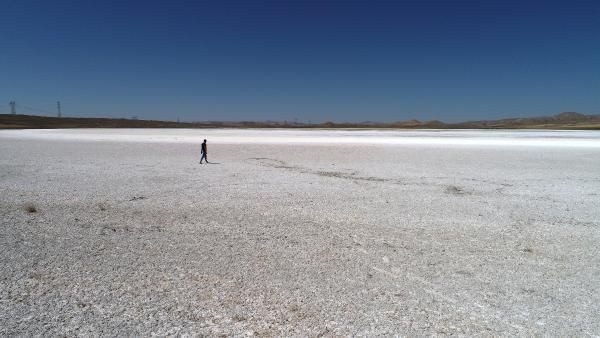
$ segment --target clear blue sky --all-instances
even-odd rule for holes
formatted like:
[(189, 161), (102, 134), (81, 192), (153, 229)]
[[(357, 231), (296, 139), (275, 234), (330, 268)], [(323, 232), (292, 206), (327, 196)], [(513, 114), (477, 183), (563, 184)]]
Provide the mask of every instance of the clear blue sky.
[(31, 108), (54, 113), (56, 100), (62, 101), (64, 115), (130, 117), (193, 120), (239, 120), (362, 121), (366, 120), (389, 121), (410, 119), (454, 121), (519, 116), (547, 115), (563, 111), (600, 113), (600, 0), (541, 1), (463, 1), (459, 0), (333, 1), (165, 1), (54, 1), (0, 0), (2, 11), (0, 23), (0, 99), (7, 102), (0, 107), (0, 112), (8, 112), (8, 101), (16, 99), (20, 113), (42, 113)]

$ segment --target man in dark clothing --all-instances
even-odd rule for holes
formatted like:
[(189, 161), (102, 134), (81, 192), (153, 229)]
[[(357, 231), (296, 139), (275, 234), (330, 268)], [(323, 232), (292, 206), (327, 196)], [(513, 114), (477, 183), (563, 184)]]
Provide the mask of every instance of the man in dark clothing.
[(209, 163), (207, 159), (207, 143), (206, 145), (207, 140), (205, 138), (203, 144), (202, 142), (201, 151), (201, 155), (200, 164), (202, 164), (202, 161), (205, 160), (206, 160), (206, 163)]

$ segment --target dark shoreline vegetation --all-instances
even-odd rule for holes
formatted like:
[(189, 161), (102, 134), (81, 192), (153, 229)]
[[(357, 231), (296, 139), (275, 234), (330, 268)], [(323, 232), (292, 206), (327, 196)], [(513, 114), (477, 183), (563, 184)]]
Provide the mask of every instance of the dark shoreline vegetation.
[(50, 117), (46, 116), (0, 114), (0, 129), (46, 129), (69, 128), (266, 128), (305, 128), (309, 129), (314, 128), (346, 129), (351, 128), (386, 129), (552, 129), (575, 130), (600, 130), (600, 115), (589, 115), (573, 112), (564, 112), (556, 115), (547, 117), (513, 118), (496, 120), (474, 121), (455, 123), (446, 123), (439, 121), (424, 121), (412, 120), (387, 123), (371, 122), (348, 123), (342, 122), (306, 123), (267, 121), (258, 122), (252, 121), (226, 122), (213, 121), (199, 122), (179, 122), (152, 120), (144, 120), (109, 118)]

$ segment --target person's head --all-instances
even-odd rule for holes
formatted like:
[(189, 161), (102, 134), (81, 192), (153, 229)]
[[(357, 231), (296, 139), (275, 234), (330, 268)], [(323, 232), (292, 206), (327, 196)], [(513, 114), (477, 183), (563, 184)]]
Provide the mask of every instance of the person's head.
[(208, 142), (206, 141), (208, 140), (204, 139), (204, 143)]

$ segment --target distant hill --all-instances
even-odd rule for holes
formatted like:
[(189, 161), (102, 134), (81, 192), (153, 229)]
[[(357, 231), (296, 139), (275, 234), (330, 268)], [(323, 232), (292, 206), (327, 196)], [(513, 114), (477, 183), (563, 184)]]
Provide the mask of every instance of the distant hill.
[(512, 118), (495, 120), (470, 121), (458, 123), (445, 123), (437, 120), (429, 121), (410, 120), (387, 123), (381, 123), (369, 121), (354, 123), (327, 122), (316, 124), (309, 124), (293, 122), (278, 122), (274, 121), (256, 122), (251, 121), (231, 122), (223, 122), (215, 121), (190, 123), (152, 120), (119, 119), (103, 118), (66, 118), (26, 115), (18, 115), (0, 114), (0, 129), (45, 129), (68, 128), (386, 128), (409, 129), (573, 129), (600, 130), (600, 115), (587, 115), (575, 112), (564, 112), (553, 116), (524, 118)]
[(565, 112), (552, 116), (546, 117), (514, 118), (486, 121), (473, 121), (454, 124), (453, 127), (472, 129), (472, 128), (495, 129), (589, 129), (600, 129), (600, 115), (589, 115), (573, 112)]

